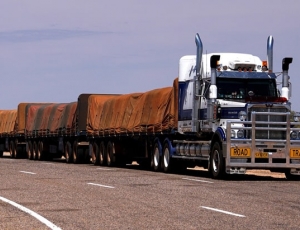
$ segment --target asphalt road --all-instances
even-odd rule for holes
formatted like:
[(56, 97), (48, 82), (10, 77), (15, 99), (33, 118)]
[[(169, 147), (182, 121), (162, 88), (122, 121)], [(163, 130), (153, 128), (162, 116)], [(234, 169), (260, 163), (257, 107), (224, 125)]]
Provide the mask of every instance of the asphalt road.
[(25, 207), (49, 221), (55, 227), (63, 229), (223, 229), (300, 229), (300, 181), (288, 181), (283, 177), (268, 172), (265, 176), (248, 175), (222, 180), (211, 180), (205, 171), (189, 170), (183, 174), (173, 174), (157, 173), (139, 169), (139, 166), (130, 166), (122, 168), (115, 168), (101, 167), (85, 164), (67, 164), (60, 160), (50, 162), (32, 161), (25, 159), (12, 159), (5, 157), (0, 159), (0, 229), (52, 229), (46, 224), (29, 213), (23, 211), (3, 199), (7, 199)]

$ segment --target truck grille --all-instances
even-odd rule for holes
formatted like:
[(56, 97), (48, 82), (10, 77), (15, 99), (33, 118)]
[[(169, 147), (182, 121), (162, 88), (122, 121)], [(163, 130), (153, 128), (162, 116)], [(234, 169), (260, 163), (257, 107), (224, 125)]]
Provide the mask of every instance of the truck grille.
[[(285, 107), (256, 107), (254, 106), (248, 109), (248, 119), (250, 122), (251, 118), (251, 113), (254, 112), (266, 112), (269, 114), (267, 115), (261, 115), (257, 114), (256, 117), (256, 122), (259, 121), (266, 122), (270, 122), (273, 124), (255, 124), (256, 127), (260, 127), (273, 128), (273, 130), (256, 130), (255, 133), (255, 139), (286, 139), (286, 131), (274, 130), (274, 128), (286, 128), (286, 125), (281, 125), (275, 123), (280, 122), (287, 122), (287, 116), (285, 116), (275, 115), (271, 113), (287, 113), (288, 109)], [(252, 137), (251, 133), (250, 131), (250, 136)]]

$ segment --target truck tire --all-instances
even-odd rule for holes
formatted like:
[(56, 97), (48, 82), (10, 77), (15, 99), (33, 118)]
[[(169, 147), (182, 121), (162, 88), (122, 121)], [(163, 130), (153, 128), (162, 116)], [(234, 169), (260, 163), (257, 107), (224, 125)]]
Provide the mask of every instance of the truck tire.
[(106, 161), (105, 163), (106, 155), (106, 151), (105, 144), (102, 140), (99, 147), (99, 165), (103, 166), (104, 164), (105, 166)]
[(0, 158), (4, 157), (3, 156), (3, 151), (1, 149), (0, 154)]
[(38, 144), (37, 159), (37, 160), (41, 161), (45, 159), (44, 145), (42, 141), (41, 140)]
[(14, 141), (15, 156), (15, 158), (20, 158), (21, 154), (20, 149), (20, 147), (18, 147), (18, 141)]
[(73, 153), (72, 155), (73, 159), (73, 163), (76, 164), (80, 163), (80, 156), (81, 158), (80, 153), (80, 147), (79, 149), (77, 141), (74, 141), (73, 146)]
[(33, 160), (37, 160), (38, 158), (38, 145), (36, 141), (34, 141), (33, 146), (32, 150), (33, 148)]
[(223, 178), (225, 174), (225, 162), (223, 156), (222, 150), (220, 146), (219, 142), (215, 142), (213, 145), (210, 157), (210, 171), (212, 178), (217, 179)]
[(160, 168), (161, 164), (161, 159), (159, 151), (159, 146), (157, 142), (156, 142), (154, 146), (153, 151), (151, 163), (152, 166), (154, 171), (160, 171), (161, 167)]
[(99, 148), (97, 144), (98, 143), (93, 142), (95, 143), (91, 144), (92, 150), (92, 154), (91, 158), (92, 160), (92, 164), (97, 165), (99, 165)]
[(16, 158), (21, 158), (25, 156), (24, 147), (19, 145), (18, 146), (18, 142), (15, 142), (15, 146), (16, 150), (15, 152), (16, 154)]
[(165, 143), (163, 152), (162, 167), (164, 172), (167, 173), (171, 171), (171, 167), (173, 166), (170, 166), (171, 160), (169, 147), (168, 143)]
[(27, 143), (27, 159), (32, 160), (33, 159), (33, 155), (32, 150), (33, 152), (32, 147), (32, 142), (30, 141), (28, 142)]
[(11, 141), (10, 144), (10, 154), (11, 158), (16, 158), (16, 151), (15, 146), (13, 141)]
[(107, 147), (106, 155), (107, 159), (106, 157), (107, 166), (111, 167), (115, 165), (116, 160), (114, 152), (114, 147), (112, 142), (108, 142)]
[(71, 163), (72, 161), (72, 150), (71, 143), (68, 141), (65, 146), (65, 155), (66, 163)]

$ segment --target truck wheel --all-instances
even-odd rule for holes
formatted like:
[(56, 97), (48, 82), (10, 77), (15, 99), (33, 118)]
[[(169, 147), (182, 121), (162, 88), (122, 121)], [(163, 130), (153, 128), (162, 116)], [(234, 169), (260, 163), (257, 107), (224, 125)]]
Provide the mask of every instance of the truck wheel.
[(160, 170), (161, 160), (159, 151), (159, 147), (158, 143), (155, 143), (153, 150), (152, 159), (151, 165), (152, 165), (154, 171), (158, 171)]
[(112, 167), (110, 166), (114, 166), (116, 160), (114, 152), (114, 147), (112, 142), (108, 142), (107, 147), (107, 153), (106, 155), (107, 159), (106, 157), (107, 166)]
[(38, 144), (37, 159), (38, 160), (40, 161), (45, 159), (44, 148), (43, 142), (41, 140)]
[(18, 143), (17, 139), (14, 143), (15, 153), (15, 158), (20, 158), (22, 154), (21, 152), (23, 152), (21, 150), (23, 149), (19, 146), (18, 148)]
[(106, 161), (105, 163), (106, 155), (106, 151), (105, 144), (103, 141), (100, 143), (99, 152), (99, 163), (101, 166), (105, 165)]
[(171, 160), (170, 156), (170, 152), (168, 143), (167, 142), (164, 146), (163, 156), (162, 163), (163, 171), (166, 173), (171, 171), (170, 168), (170, 164)]
[(66, 163), (71, 163), (72, 161), (72, 148), (70, 142), (67, 142), (65, 146), (65, 155)]
[(20, 146), (19, 147), (17, 142), (15, 142), (16, 152), (16, 158), (20, 158), (24, 157), (25, 153), (24, 155), (24, 147)]
[(27, 157), (30, 161), (31, 160), (33, 159), (33, 155), (32, 150), (33, 152), (32, 143), (30, 140), (27, 144)]
[(13, 141), (11, 141), (10, 144), (10, 154), (11, 158), (16, 158), (16, 152), (15, 154), (16, 149), (15, 151), (15, 146)]
[(36, 141), (34, 141), (33, 146), (33, 160), (37, 160), (38, 158), (38, 146)]
[(92, 158), (91, 156), (92, 160), (92, 164), (97, 165), (99, 165), (99, 148), (97, 144), (97, 143), (94, 142), (92, 145)]
[(210, 161), (211, 176), (216, 179), (218, 178), (222, 178), (225, 174), (225, 163), (220, 145), (218, 142), (215, 142), (212, 149), (211, 154)]
[(4, 157), (3, 156), (3, 151), (1, 149), (0, 154), (0, 158)]
[(80, 161), (79, 150), (78, 145), (76, 140), (73, 145), (73, 155), (72, 153), (73, 158), (73, 162), (74, 164), (78, 164)]

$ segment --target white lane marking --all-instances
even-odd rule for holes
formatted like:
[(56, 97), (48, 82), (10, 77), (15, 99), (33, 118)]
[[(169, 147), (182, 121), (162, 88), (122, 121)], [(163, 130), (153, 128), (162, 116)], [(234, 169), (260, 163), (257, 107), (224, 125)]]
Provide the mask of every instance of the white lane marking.
[(23, 206), (5, 198), (0, 196), (0, 200), (1, 200), (9, 204), (34, 217), (41, 222), (47, 226), (51, 229), (59, 230), (62, 228), (60, 228), (40, 215), (29, 209)]
[(100, 184), (91, 183), (87, 183), (87, 184), (92, 185), (103, 187), (108, 188), (114, 188), (114, 187)]
[(208, 183), (214, 183), (214, 182), (203, 180), (196, 179), (186, 178), (181, 178), (184, 180), (188, 180), (201, 182)]
[(226, 211), (222, 210), (209, 207), (203, 206), (199, 206), (202, 208), (214, 211), (223, 213), (239, 217), (246, 217), (243, 215), (239, 214)]
[(54, 163), (41, 163), (43, 164), (54, 165)]
[(36, 173), (24, 171), (20, 171), (21, 173), (32, 174), (36, 174)]
[(95, 169), (103, 170), (107, 170), (108, 171), (113, 169), (103, 168), (97, 168)]

